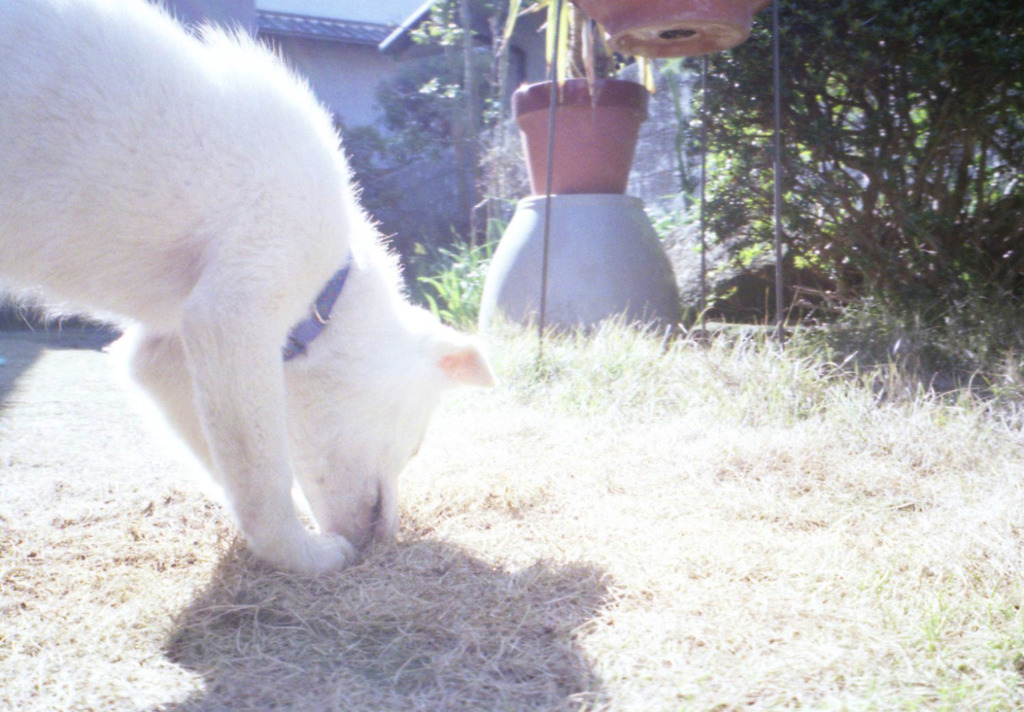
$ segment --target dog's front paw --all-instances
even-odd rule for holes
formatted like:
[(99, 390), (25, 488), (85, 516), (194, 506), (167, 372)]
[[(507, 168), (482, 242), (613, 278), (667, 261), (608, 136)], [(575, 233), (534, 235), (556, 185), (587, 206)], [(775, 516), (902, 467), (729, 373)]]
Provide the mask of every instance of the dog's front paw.
[(332, 534), (326, 535), (315, 535), (304, 532), (301, 536), (293, 537), (286, 547), (280, 544), (267, 548), (257, 548), (255, 553), (262, 560), (276, 568), (294, 573), (306, 575), (314, 575), (328, 571), (338, 570), (355, 562), (358, 557), (358, 551), (344, 536)]
[(358, 557), (358, 552), (355, 546), (344, 536), (336, 534), (325, 534), (323, 535), (310, 535), (304, 545), (304, 551), (300, 559), (300, 564), (296, 571), (307, 574), (317, 574), (323, 572), (340, 569), (355, 562)]

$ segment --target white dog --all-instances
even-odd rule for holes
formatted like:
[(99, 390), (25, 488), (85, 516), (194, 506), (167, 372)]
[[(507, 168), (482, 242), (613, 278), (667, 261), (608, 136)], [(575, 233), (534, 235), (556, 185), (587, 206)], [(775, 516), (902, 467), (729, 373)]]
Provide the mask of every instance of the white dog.
[[(278, 567), (309, 573), (344, 566), (370, 537), (392, 535), (397, 527), (396, 479), (417, 448), (442, 388), (455, 384), (491, 385), (493, 376), (478, 347), (403, 300), (396, 267), (357, 201), (332, 122), (310, 92), (272, 54), (248, 39), (208, 30), (197, 40), (162, 11), (139, 0), (19, 0), (0, 3), (0, 277), (9, 290), (33, 290), (92, 313), (122, 315), (142, 325), (132, 362), (133, 374), (224, 489), (242, 531), (259, 557)], [(290, 498), (295, 475), (323, 534), (314, 535), (303, 528)]]

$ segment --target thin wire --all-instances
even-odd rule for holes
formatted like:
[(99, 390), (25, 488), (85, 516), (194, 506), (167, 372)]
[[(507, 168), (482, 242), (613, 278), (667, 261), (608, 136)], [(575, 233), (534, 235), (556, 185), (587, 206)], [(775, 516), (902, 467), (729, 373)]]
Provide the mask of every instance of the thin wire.
[(707, 303), (706, 227), (706, 178), (708, 139), (707, 96), (706, 86), (708, 67), (708, 59), (706, 53), (702, 58), (701, 95), (701, 167), (700, 190), (700, 273), (701, 277), (700, 288), (700, 319), (703, 324)]
[(781, 113), (780, 86), (779, 17), (779, 0), (773, 0), (773, 72), (774, 94), (774, 228), (775, 254), (776, 328), (776, 335), (781, 347), (785, 344), (784, 319), (782, 238), (781, 221), (782, 195)]
[(541, 280), (541, 288), (538, 324), (538, 367), (542, 361), (543, 353), (544, 334), (546, 325), (546, 311), (550, 234), (552, 187), (554, 159), (556, 113), (558, 92), (557, 79), (557, 72), (559, 45), (557, 39), (560, 35), (564, 0), (558, 0), (556, 12), (555, 37), (550, 70), (550, 85), (549, 128), (547, 152), (545, 210), (543, 240)]

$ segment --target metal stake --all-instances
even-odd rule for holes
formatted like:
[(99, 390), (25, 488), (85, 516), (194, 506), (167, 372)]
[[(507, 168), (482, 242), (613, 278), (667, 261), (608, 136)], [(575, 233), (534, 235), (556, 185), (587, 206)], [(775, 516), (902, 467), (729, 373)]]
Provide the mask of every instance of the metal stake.
[(775, 252), (776, 326), (777, 331), (776, 336), (781, 347), (785, 344), (784, 322), (783, 277), (783, 263), (781, 225), (782, 191), (781, 183), (782, 179), (781, 127), (779, 28), (779, 0), (773, 0), (773, 72), (774, 94), (774, 231)]
[(708, 59), (706, 53), (702, 58), (701, 97), (701, 167), (700, 190), (700, 273), (701, 277), (700, 290), (700, 321), (703, 326), (707, 304), (707, 295), (706, 234), (706, 176), (708, 141), (707, 91), (706, 87), (708, 68)]
[(546, 172), (546, 192), (541, 275), (541, 289), (538, 324), (538, 367), (543, 357), (543, 345), (546, 322), (546, 310), (550, 233), (553, 168), (554, 158), (556, 113), (558, 93), (557, 72), (559, 45), (558, 38), (560, 34), (564, 0), (558, 0), (556, 13), (554, 41), (550, 71), (550, 82), (549, 133), (548, 138)]

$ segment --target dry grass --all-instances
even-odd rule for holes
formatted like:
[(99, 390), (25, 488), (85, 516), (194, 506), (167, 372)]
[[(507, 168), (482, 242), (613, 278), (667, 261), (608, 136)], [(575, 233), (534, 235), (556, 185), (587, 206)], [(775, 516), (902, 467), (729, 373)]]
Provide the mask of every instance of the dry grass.
[(588, 340), (552, 341), (539, 377), (530, 336), (503, 334), (493, 348), (505, 385), (496, 391), (457, 394), (443, 404), (420, 456), (403, 477), (402, 535), (396, 544), (374, 549), (358, 567), (318, 579), (295, 578), (263, 569), (238, 545), (222, 510), (191, 490), (186, 474), (120, 406), (123, 396), (107, 379), (104, 354), (88, 351), (40, 350), (36, 342), (2, 340), (0, 458), (0, 707), (21, 710), (925, 710), (1011, 710), (1023, 708), (1024, 437), (1018, 415), (967, 396), (945, 399), (919, 392), (882, 400), (870, 377), (851, 378), (832, 365), (748, 341), (663, 344), (611, 328)]

